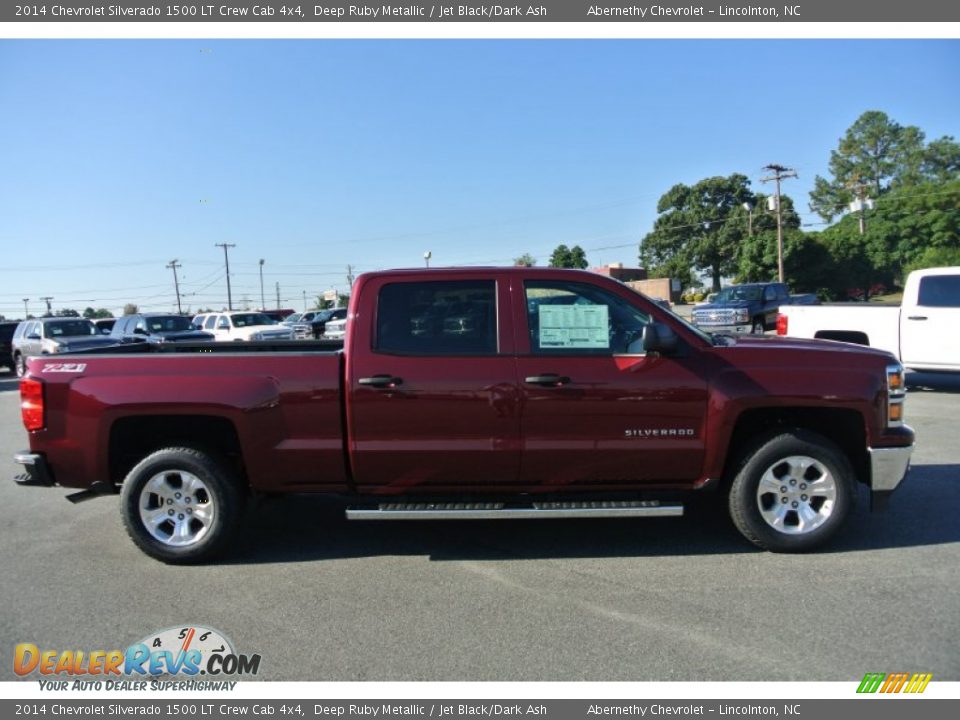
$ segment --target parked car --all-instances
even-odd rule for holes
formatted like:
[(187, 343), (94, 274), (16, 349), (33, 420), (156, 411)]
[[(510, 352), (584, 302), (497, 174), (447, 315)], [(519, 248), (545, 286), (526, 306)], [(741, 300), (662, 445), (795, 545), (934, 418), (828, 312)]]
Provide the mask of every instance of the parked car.
[(960, 333), (956, 330), (960, 324), (960, 267), (945, 267), (914, 271), (907, 276), (901, 305), (887, 305), (876, 303), (847, 303), (827, 304), (817, 307), (784, 307), (777, 322), (778, 335), (841, 341), (879, 348), (890, 352), (909, 368), (928, 371), (960, 371)]
[[(73, 501), (119, 493), (119, 510), (132, 541), (153, 558), (169, 562), (200, 562), (230, 548), (243, 521), (245, 501), (254, 493), (330, 493), (346, 499), (349, 520), (455, 520), (578, 517), (655, 517), (683, 515), (685, 503), (712, 492), (722, 493), (732, 521), (748, 541), (772, 551), (797, 552), (819, 548), (847, 524), (864, 484), (875, 510), (885, 503), (907, 473), (915, 435), (904, 422), (903, 367), (887, 352), (843, 343), (705, 334), (623, 284), (590, 272), (539, 268), (448, 268), (367, 273), (357, 278), (350, 306), (350, 337), (343, 349), (283, 342), (259, 352), (236, 353), (222, 343), (171, 354), (173, 346), (138, 344), (144, 352), (118, 356), (76, 355), (70, 365), (33, 357), (21, 386), (21, 413), (31, 447), (14, 458), (25, 469), (20, 484), (77, 488)], [(420, 333), (412, 321), (427, 305), (462, 319), (490, 311), (488, 321), (440, 323), (431, 334)], [(36, 535), (56, 521), (39, 514), (29, 519)], [(882, 524), (857, 522), (859, 532), (882, 532)]]
[(334, 309), (316, 310), (308, 311), (302, 314), (299, 322), (309, 324), (314, 338), (318, 339), (324, 335), (326, 323), (331, 320), (344, 319), (347, 314), (347, 308), (332, 308)]
[(7, 366), (12, 372), (15, 368), (12, 351), (12, 339), (19, 322), (0, 322), (0, 366)]
[(100, 333), (105, 335), (109, 335), (116, 322), (116, 318), (93, 318), (92, 321)]
[(329, 340), (344, 340), (347, 322), (347, 318), (345, 317), (341, 319), (330, 320), (326, 323), (323, 338)]
[(192, 323), (195, 327), (213, 334), (216, 341), (266, 341), (293, 340), (293, 332), (290, 328), (274, 322), (258, 311), (228, 311), (226, 312), (201, 314), (194, 317)]
[(301, 313), (295, 313), (284, 318), (281, 324), (291, 328), (295, 339), (308, 339), (312, 337), (312, 328), (309, 323), (300, 321)]
[(765, 331), (775, 329), (778, 310), (781, 306), (793, 304), (816, 304), (817, 296), (810, 294), (790, 295), (787, 285), (780, 283), (752, 283), (727, 287), (716, 294), (711, 301), (695, 307), (692, 314), (693, 323), (711, 332), (763, 334)]
[(92, 349), (116, 344), (114, 340), (99, 333), (95, 325), (88, 319), (76, 318), (46, 317), (21, 322), (15, 331), (12, 342), (12, 351), (14, 364), (17, 375), (21, 377), (25, 374), (27, 358), (36, 356)]
[(212, 341), (214, 337), (213, 333), (197, 330), (188, 317), (169, 313), (138, 313), (140, 314), (125, 315), (117, 320), (111, 332), (111, 337), (117, 342), (150, 342), (154, 343)]

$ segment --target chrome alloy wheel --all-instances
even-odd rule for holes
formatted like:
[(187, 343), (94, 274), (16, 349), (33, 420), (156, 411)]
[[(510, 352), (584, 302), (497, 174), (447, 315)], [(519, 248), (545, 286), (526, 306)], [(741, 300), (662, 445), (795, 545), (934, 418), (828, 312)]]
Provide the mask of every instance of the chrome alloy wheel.
[(139, 497), (139, 515), (144, 528), (154, 538), (167, 546), (176, 547), (192, 546), (202, 540), (209, 530), (215, 518), (216, 510), (212, 495), (202, 480), (194, 474), (179, 470), (168, 470), (155, 475), (144, 485)]
[(809, 456), (789, 456), (777, 460), (763, 474), (757, 487), (756, 497), (760, 514), (769, 526), (781, 533), (792, 535), (801, 535), (809, 533), (823, 525), (830, 517), (835, 508), (837, 496), (837, 484), (829, 469), (821, 462)]

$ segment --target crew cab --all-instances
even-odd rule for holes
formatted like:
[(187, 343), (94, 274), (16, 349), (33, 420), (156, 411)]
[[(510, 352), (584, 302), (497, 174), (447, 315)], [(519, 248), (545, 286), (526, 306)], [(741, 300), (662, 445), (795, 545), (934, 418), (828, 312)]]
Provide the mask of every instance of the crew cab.
[(925, 371), (960, 371), (960, 334), (956, 331), (960, 323), (960, 267), (944, 267), (914, 271), (907, 276), (901, 305), (886, 305), (875, 303), (854, 303), (830, 304), (817, 307), (783, 307), (778, 319), (777, 330), (779, 335), (840, 341), (883, 349), (894, 355), (908, 368)]
[(167, 313), (138, 313), (124, 316), (117, 320), (111, 330), (110, 335), (117, 343), (132, 342), (148, 342), (152, 343), (209, 341), (214, 339), (214, 335), (208, 332), (197, 330), (189, 317)]
[(374, 520), (680, 516), (688, 499), (722, 492), (734, 524), (750, 542), (773, 551), (806, 551), (820, 546), (840, 529), (856, 501), (860, 483), (869, 487), (874, 506), (882, 506), (906, 474), (915, 434), (904, 422), (903, 368), (889, 353), (842, 343), (706, 334), (617, 281), (585, 271), (531, 268), (400, 270), (360, 275), (351, 298), (344, 346), (321, 342), (131, 345), (94, 354), (32, 359), (21, 385), (22, 413), (31, 446), (14, 459), (26, 469), (20, 484), (77, 488), (74, 501), (119, 492), (121, 516), (132, 540), (148, 555), (169, 562), (203, 561), (228, 548), (252, 493), (330, 493), (345, 497), (349, 519)]
[(778, 310), (781, 306), (793, 304), (814, 304), (818, 301), (813, 294), (791, 295), (785, 283), (752, 283), (725, 287), (709, 301), (695, 307), (692, 314), (693, 323), (708, 331), (716, 332), (761, 334), (775, 328)]

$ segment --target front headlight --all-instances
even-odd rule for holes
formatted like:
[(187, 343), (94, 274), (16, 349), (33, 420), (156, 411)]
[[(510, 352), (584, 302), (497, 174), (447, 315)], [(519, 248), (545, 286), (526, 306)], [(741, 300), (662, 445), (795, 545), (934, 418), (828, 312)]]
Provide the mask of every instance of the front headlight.
[(253, 334), (252, 333), (251, 340), (256, 341), (262, 341), (263, 339), (263, 334), (262, 332), (258, 332)]
[(746, 323), (750, 321), (749, 312), (747, 308), (742, 308), (737, 310), (737, 322), (742, 323)]
[(899, 427), (903, 425), (904, 402), (906, 393), (905, 379), (903, 366), (899, 363), (886, 366), (887, 404), (887, 427)]

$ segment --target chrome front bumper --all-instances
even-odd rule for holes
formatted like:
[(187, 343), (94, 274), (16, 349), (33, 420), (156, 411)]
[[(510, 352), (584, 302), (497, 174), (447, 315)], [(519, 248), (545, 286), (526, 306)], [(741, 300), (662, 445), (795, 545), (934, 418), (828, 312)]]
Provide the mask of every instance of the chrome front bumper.
[(909, 446), (890, 448), (868, 448), (871, 467), (871, 490), (876, 491), (894, 491), (905, 476), (908, 469), (913, 446)]
[(882, 510), (887, 507), (890, 496), (903, 480), (908, 470), (913, 447), (909, 446), (888, 448), (868, 448), (871, 473), (870, 483), (871, 491), (871, 509), (875, 511)]

